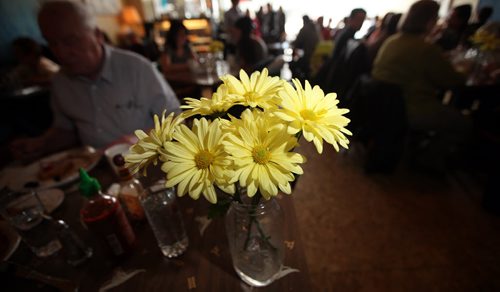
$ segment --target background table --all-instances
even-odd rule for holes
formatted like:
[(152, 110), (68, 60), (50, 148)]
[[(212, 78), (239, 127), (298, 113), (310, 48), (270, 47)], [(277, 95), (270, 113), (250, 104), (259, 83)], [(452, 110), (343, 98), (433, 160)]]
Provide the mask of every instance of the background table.
[[(45, 259), (35, 258), (25, 245), (21, 244), (15, 254), (11, 257), (10, 261), (33, 269), (46, 275), (70, 280), (79, 286), (79, 291), (98, 291), (99, 287), (110, 279), (115, 269), (120, 268), (126, 272), (143, 269), (145, 270), (111, 291), (247, 291), (252, 289), (240, 280), (233, 269), (224, 227), (224, 218), (214, 219), (201, 237), (199, 230), (199, 224), (195, 218), (206, 214), (208, 203), (202, 199), (195, 201), (188, 197), (180, 198), (179, 201), (189, 239), (189, 246), (185, 254), (175, 259), (168, 259), (162, 255), (151, 230), (147, 222), (133, 226), (137, 236), (137, 248), (130, 257), (120, 261), (114, 259), (96, 239), (83, 228), (79, 221), (79, 211), (84, 200), (74, 188), (67, 189), (65, 201), (52, 215), (56, 218), (64, 219), (94, 250), (94, 255), (85, 263), (77, 267), (68, 266), (60, 255)], [(310, 291), (310, 281), (302, 244), (297, 226), (295, 212), (291, 196), (282, 196), (277, 199), (285, 214), (285, 265), (301, 271), (289, 274), (266, 287), (257, 289), (261, 291)], [(100, 180), (105, 190), (114, 180), (109, 167), (102, 159), (100, 164), (90, 173)], [(150, 178), (143, 181), (147, 184), (154, 179)], [(195, 289), (187, 280), (195, 282)]]

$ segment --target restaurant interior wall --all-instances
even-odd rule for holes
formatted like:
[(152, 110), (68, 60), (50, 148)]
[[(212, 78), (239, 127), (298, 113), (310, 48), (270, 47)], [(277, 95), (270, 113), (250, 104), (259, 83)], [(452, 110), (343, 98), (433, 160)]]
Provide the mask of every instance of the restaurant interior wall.
[(18, 0), (14, 1), (2, 0), (0, 2), (0, 65), (3, 67), (12, 64), (14, 61), (14, 57), (11, 48), (11, 42), (16, 38), (22, 36), (30, 37), (40, 42), (44, 43), (44, 41), (39, 30), (36, 19), (36, 12), (38, 8), (38, 0)]
[(493, 14), (490, 19), (490, 21), (500, 21), (500, 0), (479, 0), (478, 7), (489, 6), (493, 7)]

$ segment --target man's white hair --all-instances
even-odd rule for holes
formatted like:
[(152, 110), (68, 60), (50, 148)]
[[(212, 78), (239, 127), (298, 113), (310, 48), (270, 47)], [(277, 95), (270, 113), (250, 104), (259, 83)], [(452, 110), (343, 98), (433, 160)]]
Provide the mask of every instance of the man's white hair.
[(52, 14), (72, 12), (77, 16), (83, 25), (87, 28), (92, 30), (96, 28), (96, 21), (94, 13), (90, 11), (89, 7), (81, 1), (73, 0), (42, 0), (40, 9), (38, 15), (45, 13)]

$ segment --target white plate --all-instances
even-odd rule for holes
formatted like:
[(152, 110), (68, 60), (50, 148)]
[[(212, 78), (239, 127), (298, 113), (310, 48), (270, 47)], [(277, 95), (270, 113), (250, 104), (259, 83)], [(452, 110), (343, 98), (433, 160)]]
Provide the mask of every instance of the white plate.
[[(81, 148), (73, 149), (51, 155), (26, 166), (11, 166), (4, 169), (0, 174), (0, 188), (5, 186), (13, 190), (20, 191), (25, 191), (29, 189), (45, 190), (46, 189), (62, 186), (77, 180), (79, 176), (79, 168), (82, 167), (88, 171), (96, 166), (102, 154), (91, 147), (85, 147)], [(55, 164), (65, 160), (72, 160), (71, 166), (59, 177), (53, 177), (45, 179), (39, 178), (42, 165)], [(32, 182), (32, 186), (27, 185)]]
[(0, 259), (3, 260), (8, 260), (10, 256), (14, 253), (17, 248), (19, 244), (21, 239), (19, 235), (17, 233), (14, 228), (11, 227), (8, 223), (4, 221), (0, 221), (0, 239), (3, 243), (2, 244), (6, 243), (6, 247), (2, 247), (2, 250), (0, 250)]

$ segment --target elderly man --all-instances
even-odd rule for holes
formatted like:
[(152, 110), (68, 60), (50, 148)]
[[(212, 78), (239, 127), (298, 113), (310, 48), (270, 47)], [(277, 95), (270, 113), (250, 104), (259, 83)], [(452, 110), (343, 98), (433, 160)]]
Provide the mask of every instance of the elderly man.
[(99, 147), (104, 147), (120, 137), (132, 133), (136, 129), (146, 129), (152, 127), (152, 115), (155, 113), (179, 111), (179, 102), (173, 91), (149, 61), (135, 54), (104, 45), (103, 36), (96, 27), (94, 18), (82, 3), (70, 1), (52, 1), (44, 3), (39, 12), (38, 20), (41, 31), (50, 48), (60, 63), (63, 70), (54, 77), (51, 102), (54, 116), (53, 126), (40, 137), (18, 140), (13, 142), (11, 147), (16, 157), (28, 155), (43, 154), (72, 146), (78, 143)]

